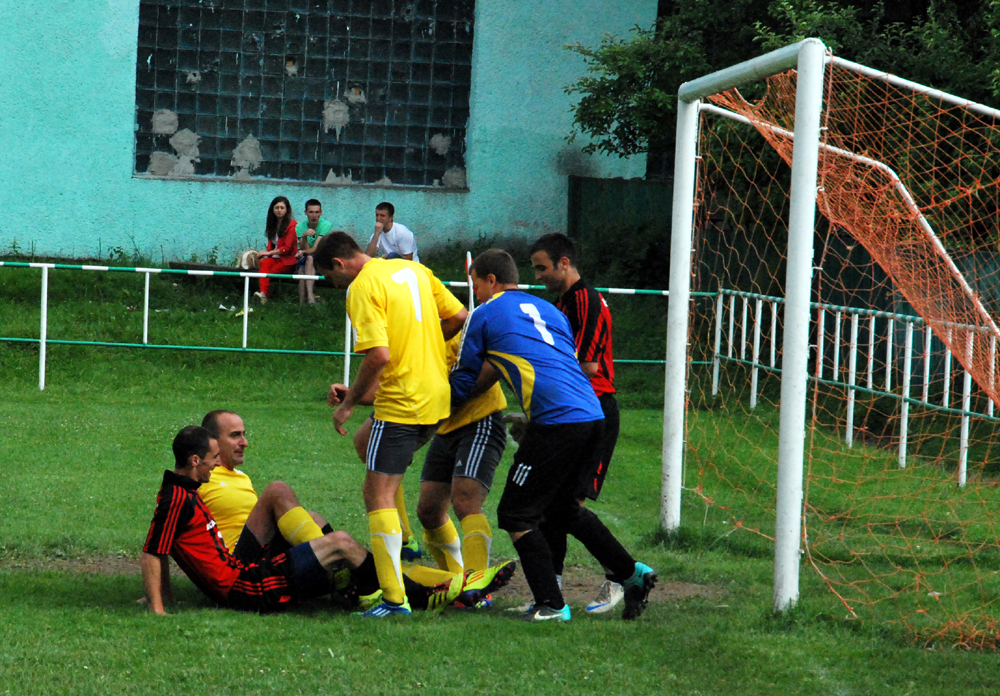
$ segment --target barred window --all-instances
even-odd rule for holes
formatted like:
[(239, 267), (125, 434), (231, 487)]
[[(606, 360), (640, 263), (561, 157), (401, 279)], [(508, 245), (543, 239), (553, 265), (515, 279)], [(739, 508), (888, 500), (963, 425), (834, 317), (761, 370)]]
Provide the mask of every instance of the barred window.
[(474, 14), (474, 0), (141, 0), (136, 81), (135, 174), (151, 176), (261, 178), (317, 182), (465, 188), (465, 136), (468, 125)]

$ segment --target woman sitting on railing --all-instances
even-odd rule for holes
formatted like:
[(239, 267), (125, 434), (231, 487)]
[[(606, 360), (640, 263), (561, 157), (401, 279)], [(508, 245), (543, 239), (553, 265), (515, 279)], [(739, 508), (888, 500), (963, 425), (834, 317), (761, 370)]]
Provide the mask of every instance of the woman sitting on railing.
[[(293, 273), (296, 263), (297, 237), (295, 220), (293, 219), (289, 200), (283, 196), (279, 196), (272, 200), (267, 213), (266, 228), (267, 244), (266, 251), (259, 252), (258, 256), (260, 260), (259, 271), (263, 273)], [(262, 304), (267, 302), (270, 283), (269, 278), (260, 278), (260, 291), (254, 294)]]

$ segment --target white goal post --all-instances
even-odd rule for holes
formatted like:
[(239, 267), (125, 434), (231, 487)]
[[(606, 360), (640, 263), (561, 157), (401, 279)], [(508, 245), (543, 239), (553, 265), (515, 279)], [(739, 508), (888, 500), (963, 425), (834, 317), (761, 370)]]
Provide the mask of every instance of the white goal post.
[(810, 296), (824, 71), (828, 50), (818, 39), (809, 39), (682, 85), (679, 91), (671, 241), (671, 254), (665, 378), (661, 525), (669, 532), (680, 526), (681, 496), (685, 425), (685, 400), (693, 225), (700, 98), (756, 81), (795, 67), (798, 72), (790, 201), (789, 233), (779, 439), (777, 512), (775, 539), (774, 608), (781, 611), (793, 606), (798, 598), (809, 329)]
[[(679, 90), (674, 185), (663, 432), (661, 524), (666, 531), (676, 531), (680, 525), (683, 463), (685, 451), (685, 418), (694, 221), (699, 155), (699, 121), (701, 113), (717, 114), (778, 135), (792, 143), (784, 305), (775, 523), (774, 609), (779, 612), (794, 606), (798, 598), (803, 512), (803, 474), (810, 348), (809, 344), (814, 240), (818, 194), (827, 202), (829, 193), (816, 188), (821, 155), (846, 159), (877, 171), (892, 184), (925, 249), (925, 258), (942, 268), (943, 285), (961, 299), (964, 323), (952, 320), (925, 304), (928, 323), (926, 345), (930, 346), (930, 324), (947, 337), (948, 359), (957, 345), (965, 352), (956, 355), (967, 369), (963, 413), (968, 410), (968, 392), (974, 363), (990, 400), (989, 413), (1000, 398), (995, 379), (995, 355), (1000, 331), (974, 289), (966, 280), (903, 183), (886, 163), (867, 157), (864, 152), (840, 149), (821, 136), (828, 64), (993, 120), (1000, 121), (1000, 111), (832, 56), (820, 39), (808, 39), (758, 58), (686, 83)], [(731, 89), (758, 82), (795, 69), (794, 126), (791, 132), (771, 122), (755, 121), (701, 101)], [(900, 467), (905, 466), (906, 406), (904, 402), (900, 449)], [(816, 354), (822, 355), (823, 328), (820, 311)], [(908, 324), (905, 358), (909, 362), (912, 325)], [(903, 367), (907, 393), (911, 365), (907, 361)], [(963, 453), (969, 424), (963, 414)], [(960, 467), (959, 485), (964, 485), (964, 469)], [(979, 353), (973, 357), (973, 343), (977, 343)]]

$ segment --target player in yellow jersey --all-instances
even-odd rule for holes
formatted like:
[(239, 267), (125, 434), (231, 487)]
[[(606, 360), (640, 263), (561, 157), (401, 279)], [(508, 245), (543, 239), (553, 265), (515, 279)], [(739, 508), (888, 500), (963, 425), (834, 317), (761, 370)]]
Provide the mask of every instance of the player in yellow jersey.
[[(423, 540), (440, 567), (450, 570), (462, 568), (466, 571), (484, 571), (488, 566), (493, 532), (483, 512), (483, 503), (491, 488), (496, 468), (502, 456), (506, 443), (506, 431), (502, 413), (507, 404), (499, 384), (494, 384), (489, 390), (466, 403), (440, 426), (428, 449), (422, 473), (418, 516), (425, 529)], [(449, 367), (457, 361), (461, 338), (457, 336), (447, 344), (447, 356)], [(457, 532), (448, 514), (449, 504), (453, 507), (462, 527), (463, 539), (459, 542)], [(460, 603), (470, 606), (467, 597), (461, 597)]]
[(354, 351), (365, 354), (352, 386), (332, 395), (337, 407), (332, 417), (338, 433), (347, 435), (344, 425), (374, 384), (378, 384), (374, 402), (375, 411), (366, 459), (366, 475), (363, 490), (375, 560), (384, 602), (367, 613), (372, 617), (409, 613), (400, 565), (401, 525), (394, 498), (416, 447), (450, 412), (450, 389), (445, 358), (445, 341), (459, 332), (469, 312), (425, 266), (405, 259), (374, 259), (363, 252), (353, 238), (341, 231), (326, 234), (314, 253), (314, 267), (337, 287), (348, 288), (347, 309), (355, 331)]

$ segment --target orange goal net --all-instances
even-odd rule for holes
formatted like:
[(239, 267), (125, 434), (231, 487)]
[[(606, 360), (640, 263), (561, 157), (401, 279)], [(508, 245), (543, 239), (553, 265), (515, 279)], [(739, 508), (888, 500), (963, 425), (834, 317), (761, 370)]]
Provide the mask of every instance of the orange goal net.
[[(1000, 113), (834, 59), (826, 67), (821, 125), (811, 310), (802, 547), (807, 570), (802, 575), (802, 602), (819, 602), (846, 618), (898, 625), (913, 640), (980, 647), (1000, 644), (1000, 426), (997, 377), (1000, 295)], [(701, 107), (695, 221), (684, 486), (685, 526), (698, 526), (720, 544), (763, 550), (773, 541), (790, 186), (797, 75), (793, 69), (752, 86), (711, 95)]]

